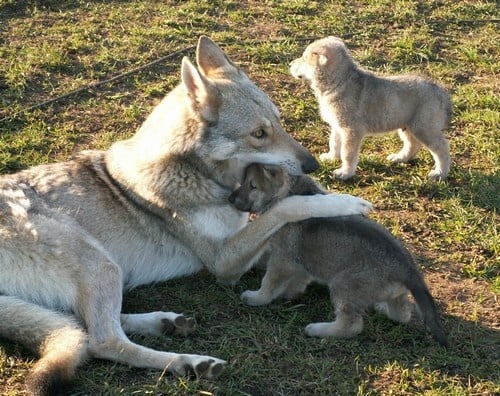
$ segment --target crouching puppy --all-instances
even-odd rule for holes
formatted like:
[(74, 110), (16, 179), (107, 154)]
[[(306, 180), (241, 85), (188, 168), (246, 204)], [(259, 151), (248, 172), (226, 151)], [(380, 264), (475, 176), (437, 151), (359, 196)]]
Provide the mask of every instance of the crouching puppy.
[[(406, 323), (410, 321), (414, 305), (408, 298), (408, 291), (412, 294), (427, 326), (435, 339), (443, 346), (448, 346), (447, 337), (439, 320), (434, 301), (410, 254), (390, 232), (372, 220), (358, 215), (330, 218), (318, 218), (285, 225), (268, 242), (268, 257), (267, 270), (259, 290), (244, 292), (241, 297), (246, 304), (256, 306), (266, 304), (279, 297), (290, 299), (303, 292), (310, 282), (315, 281), (328, 286), (335, 309), (336, 319), (332, 322), (308, 324), (305, 331), (308, 336), (346, 338), (353, 337), (361, 332), (363, 327), (362, 313), (372, 307), (396, 321)], [(247, 169), (244, 183), (232, 193), (229, 199), (238, 209), (262, 214), (280, 200), (290, 195), (304, 195), (326, 193), (308, 176), (297, 176), (288, 174), (279, 166), (252, 164)]]
[(354, 176), (359, 159), (359, 154), (362, 138), (367, 135), (383, 133), (399, 129), (398, 133), (403, 143), (403, 147), (399, 152), (388, 156), (388, 160), (398, 163), (407, 162), (414, 158), (423, 144), (431, 152), (436, 167), (428, 174), (431, 179), (445, 179), (449, 173), (450, 163), (450, 153), (449, 144), (442, 131), (449, 126), (452, 110), (452, 105), (450, 97), (446, 90), (435, 83), (414, 75), (378, 76), (362, 68), (352, 57), (349, 51), (341, 39), (334, 37), (328, 37), (311, 43), (305, 50), (302, 56), (291, 63), (290, 71), (294, 77), (307, 79), (319, 103), (321, 116), (331, 127), (329, 146), (329, 152), (321, 155), (322, 160), (342, 159), (342, 166), (334, 171), (334, 177), (345, 180)]

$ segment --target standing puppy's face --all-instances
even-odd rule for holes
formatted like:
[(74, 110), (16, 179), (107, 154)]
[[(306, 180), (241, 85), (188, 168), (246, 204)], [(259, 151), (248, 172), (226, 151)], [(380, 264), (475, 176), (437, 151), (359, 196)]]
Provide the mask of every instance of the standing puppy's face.
[(335, 60), (343, 57), (346, 50), (345, 45), (341, 39), (331, 36), (314, 42), (307, 46), (302, 56), (302, 57), (295, 59), (290, 65), (290, 72), (295, 78), (304, 79), (310, 82), (314, 81), (319, 72), (327, 67), (335, 61)]
[(286, 194), (285, 183), (286, 185), (286, 176), (285, 172), (280, 166), (272, 165), (253, 164), (247, 167), (245, 177), (243, 184), (230, 195), (229, 200), (238, 210), (247, 212), (260, 213), (264, 211), (271, 205), (273, 201), (283, 198)]
[(314, 59), (312, 59), (312, 54), (308, 53), (308, 47), (304, 53), (302, 57), (295, 59), (290, 65), (290, 72), (293, 77), (300, 79), (305, 79), (309, 81), (313, 80), (315, 72), (315, 66)]

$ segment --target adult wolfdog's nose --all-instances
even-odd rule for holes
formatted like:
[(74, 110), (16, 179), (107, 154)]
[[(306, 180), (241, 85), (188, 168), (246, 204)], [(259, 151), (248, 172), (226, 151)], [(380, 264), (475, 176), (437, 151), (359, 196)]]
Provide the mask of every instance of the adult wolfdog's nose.
[(311, 155), (309, 155), (302, 163), (302, 171), (307, 174), (307, 173), (311, 173), (315, 171), (319, 168), (319, 164), (317, 160)]

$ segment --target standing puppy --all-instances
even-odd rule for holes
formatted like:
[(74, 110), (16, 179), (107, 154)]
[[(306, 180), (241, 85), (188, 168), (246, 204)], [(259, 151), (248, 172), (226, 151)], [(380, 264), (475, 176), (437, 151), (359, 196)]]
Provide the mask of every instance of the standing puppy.
[(379, 76), (361, 68), (355, 61), (341, 39), (334, 37), (328, 37), (311, 43), (304, 52), (302, 57), (293, 61), (290, 70), (293, 77), (306, 79), (310, 84), (318, 100), (322, 117), (331, 127), (331, 133), (328, 152), (319, 156), (323, 160), (342, 159), (342, 166), (334, 171), (334, 177), (345, 180), (354, 176), (359, 159), (359, 154), (362, 138), (367, 135), (388, 132), (399, 128), (398, 132), (404, 147), (397, 153), (389, 155), (388, 159), (393, 162), (407, 162), (414, 158), (423, 144), (430, 151), (435, 162), (435, 168), (428, 174), (431, 179), (443, 180), (448, 176), (450, 165), (450, 156), (449, 143), (442, 132), (449, 126), (452, 110), (452, 103), (449, 95), (443, 87), (415, 75)]
[[(404, 323), (411, 319), (413, 305), (408, 298), (408, 291), (412, 294), (434, 338), (443, 346), (447, 346), (447, 339), (438, 317), (434, 301), (409, 252), (390, 232), (375, 222), (362, 216), (343, 216), (338, 217), (310, 219), (286, 225), (274, 234), (268, 242), (267, 251), (268, 255), (267, 270), (259, 290), (255, 291), (246, 290), (241, 297), (247, 305), (264, 305), (279, 297), (292, 298), (303, 292), (309, 283), (315, 281), (328, 286), (335, 309), (336, 318), (334, 322), (312, 323), (305, 328), (307, 336), (347, 338), (360, 334), (363, 327), (362, 313), (372, 306), (393, 320)], [(262, 214), (290, 195), (308, 195), (325, 193), (310, 177), (299, 175), (290, 175), (278, 166), (253, 164), (247, 168), (245, 180), (241, 186), (230, 195), (229, 200), (240, 210)]]

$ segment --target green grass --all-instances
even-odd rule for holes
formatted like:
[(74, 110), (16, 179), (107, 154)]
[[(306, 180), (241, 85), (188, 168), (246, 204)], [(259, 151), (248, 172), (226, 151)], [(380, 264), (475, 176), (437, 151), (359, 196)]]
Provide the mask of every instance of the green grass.
[[(500, 393), (499, 235), (500, 179), (499, 11), (496, 1), (375, 0), (371, 1), (132, 1), (34, 1), (0, 0), (0, 173), (10, 173), (34, 164), (64, 160), (80, 149), (91, 148), (105, 149), (114, 141), (131, 135), (159, 100), (179, 81), (180, 56), (119, 80), (30, 111), (18, 112), (35, 104), (122, 73), (195, 43), (200, 34), (207, 34), (222, 45), (234, 61), (241, 65), (281, 108), (285, 128), (317, 155), (327, 149), (329, 127), (320, 120), (316, 102), (308, 86), (290, 77), (287, 64), (304, 50), (308, 37), (344, 36), (355, 57), (365, 66), (381, 73), (413, 72), (432, 76), (446, 85), (454, 97), (454, 116), (449, 132), (452, 154), (452, 171), (446, 183), (429, 182), (425, 176), (432, 166), (431, 156), (423, 150), (411, 165), (390, 165), (384, 157), (400, 147), (397, 135), (365, 139), (357, 178), (346, 183), (332, 179), (332, 170), (340, 164), (324, 164), (316, 176), (328, 189), (360, 195), (376, 204), (373, 216), (406, 242), (415, 255), (442, 311), (451, 342), (450, 350), (440, 349), (421, 328), (395, 324), (378, 315), (368, 315), (364, 332), (354, 340), (307, 340), (302, 331), (307, 323), (333, 317), (326, 290), (315, 286), (294, 302), (277, 302), (262, 308), (245, 307), (239, 300), (240, 292), (258, 286), (262, 273), (253, 270), (233, 289), (219, 287), (208, 274), (135, 290), (125, 297), (124, 312), (171, 310), (196, 316), (200, 327), (193, 337), (164, 340), (150, 338), (134, 340), (154, 348), (215, 355), (230, 360), (226, 372), (216, 381), (176, 379), (154, 371), (134, 369), (108, 362), (92, 361), (79, 371), (72, 395), (129, 395), (133, 394), (196, 395), (380, 395), (491, 395)], [(34, 358), (19, 346), (2, 340), (0, 344), (0, 394), (23, 395), (22, 381)]]

